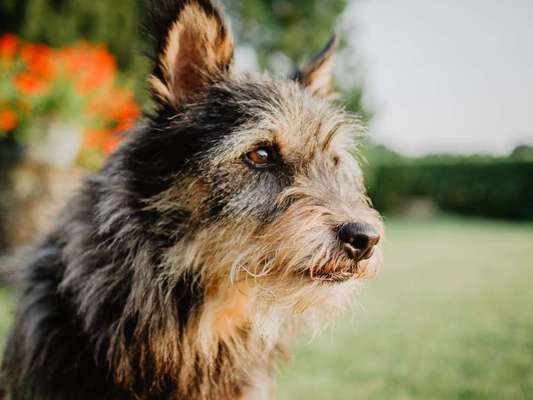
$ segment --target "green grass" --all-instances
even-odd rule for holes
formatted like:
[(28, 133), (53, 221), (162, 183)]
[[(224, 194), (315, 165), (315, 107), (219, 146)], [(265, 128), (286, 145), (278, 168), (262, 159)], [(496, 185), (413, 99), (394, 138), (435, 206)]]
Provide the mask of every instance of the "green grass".
[[(295, 356), (291, 363), (281, 368), (277, 381), (277, 399), (361, 400), (368, 399), (400, 400), (467, 399), (533, 399), (533, 224), (525, 224), (442, 217), (429, 220), (393, 219), (387, 222), (386, 263), (377, 278), (368, 283), (362, 294), (360, 309), (314, 341), (302, 340), (295, 346)], [(7, 294), (0, 291), (0, 337), (5, 335), (9, 319)]]
[(520, 399), (533, 399), (533, 224), (523, 224), (464, 219), (447, 217), (429, 220), (393, 219), (387, 222), (386, 262), (378, 277), (367, 284), (360, 299), (362, 307), (320, 338), (311, 342), (300, 340), (292, 363), (280, 369), (278, 385), (278, 399), (392, 399)]

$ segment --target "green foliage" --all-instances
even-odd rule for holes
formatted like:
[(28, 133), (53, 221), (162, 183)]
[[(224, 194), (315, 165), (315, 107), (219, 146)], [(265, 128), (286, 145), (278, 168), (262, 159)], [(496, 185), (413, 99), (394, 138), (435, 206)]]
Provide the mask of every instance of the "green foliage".
[(364, 155), (370, 166), (375, 165), (380, 165), (384, 164), (397, 163), (403, 161), (404, 159), (401, 155), (397, 153), (383, 145), (376, 145), (372, 143), (366, 138), (362, 145), (361, 151)]
[(373, 116), (373, 112), (369, 109), (364, 106), (363, 101), (364, 88), (360, 84), (356, 84), (348, 89), (340, 90), (342, 95), (342, 102), (346, 105), (346, 109), (352, 112), (356, 113), (361, 120), (364, 125), (367, 126), (371, 120)]
[(336, 19), (342, 12), (347, 4), (347, 0), (227, 0), (226, 3), (231, 11), (238, 19), (235, 28), (243, 42), (253, 45), (257, 49), (260, 59), (264, 61), (273, 51), (281, 51), (294, 60), (300, 61), (305, 57), (309, 57), (311, 52), (320, 50), (326, 43), (336, 28)]
[(87, 41), (95, 43), (105, 43), (110, 51), (116, 58), (119, 66), (124, 72), (136, 94), (137, 99), (143, 102), (146, 98), (146, 82), (145, 77), (150, 69), (150, 62), (142, 55), (146, 49), (146, 39), (142, 28), (144, 11), (144, 4), (149, 0), (115, 0), (111, 2), (107, 0), (1, 0), (0, 5), (0, 33), (11, 32), (26, 40), (49, 45), (55, 47), (63, 47), (79, 41)]
[[(347, 5), (347, 0), (227, 0), (224, 1), (233, 17), (234, 25), (239, 41), (254, 48), (257, 52), (259, 63), (263, 68), (274, 62), (272, 55), (281, 52), (295, 64), (307, 61), (321, 50), (335, 32), (340, 33), (338, 21), (340, 15)], [(371, 119), (371, 112), (365, 108), (362, 103), (363, 89), (360, 85), (352, 85), (342, 90), (342, 98), (348, 110), (358, 113), (365, 123)]]
[(533, 146), (522, 145), (518, 145), (513, 151), (510, 156), (511, 158), (519, 160), (528, 160), (533, 161)]
[[(56, 0), (1, 0), (0, 5), (0, 33), (13, 32), (25, 39), (55, 46), (63, 46), (79, 40), (106, 43), (110, 51), (116, 56), (119, 65), (131, 78), (138, 98), (142, 100), (146, 90), (145, 77), (150, 68), (148, 60), (140, 55), (147, 49), (146, 37), (141, 27), (144, 23), (145, 7), (150, 0)], [(223, 0), (231, 16), (238, 41), (251, 46), (256, 50), (261, 66), (265, 67), (268, 63), (269, 56), (276, 52), (281, 52), (296, 62), (301, 62), (321, 50), (337, 27), (336, 20), (346, 6), (348, 0)], [(363, 109), (361, 101), (362, 91), (361, 87), (354, 87), (343, 93), (351, 111), (359, 112), (366, 120), (370, 115)]]
[(142, 16), (142, 0), (114, 0), (110, 2), (106, 0), (3, 0), (0, 4), (0, 32), (15, 32), (26, 40), (45, 43), (57, 47), (67, 45), (79, 40), (84, 40), (107, 43), (111, 52), (117, 57), (119, 64), (122, 68), (130, 68), (134, 66), (138, 55), (143, 49), (143, 37), (139, 29)]
[[(150, 0), (115, 0), (111, 3), (107, 0), (3, 0), (0, 4), (0, 32), (13, 32), (28, 40), (46, 43), (55, 46), (62, 46), (81, 39), (107, 43), (111, 51), (117, 56), (120, 66), (128, 68), (135, 64), (137, 56), (145, 47), (145, 36), (140, 28), (143, 23), (144, 8)], [(239, 40), (253, 46), (263, 60), (274, 51), (281, 51), (294, 60), (299, 60), (309, 56), (309, 52), (319, 50), (327, 41), (335, 29), (335, 21), (346, 5), (346, 0), (298, 0), (294, 1), (276, 0), (229, 0), (224, 1), (232, 15)]]
[(415, 160), (375, 165), (370, 168), (367, 178), (369, 187), (369, 193), (376, 207), (384, 211), (396, 211), (402, 208), (409, 199), (415, 197), (427, 197), (434, 201), (440, 209), (459, 213), (504, 218), (533, 219), (533, 162), (508, 160), (488, 161), (484, 160), (470, 161), (461, 160), (454, 162), (437, 159)]

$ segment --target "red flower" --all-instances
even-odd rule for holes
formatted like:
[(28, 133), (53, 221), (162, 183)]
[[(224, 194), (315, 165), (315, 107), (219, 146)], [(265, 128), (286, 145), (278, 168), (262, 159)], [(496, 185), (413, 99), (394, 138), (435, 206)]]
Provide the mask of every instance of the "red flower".
[(116, 135), (111, 135), (104, 144), (103, 147), (103, 151), (106, 156), (112, 153), (118, 146), (122, 141), (123, 139), (120, 137)]
[(84, 141), (86, 147), (93, 149), (101, 149), (106, 141), (110, 134), (110, 131), (106, 129), (87, 129)]
[(41, 94), (47, 90), (50, 83), (30, 73), (23, 73), (15, 78), (15, 85), (20, 92), (25, 95), (37, 95)]
[(110, 121), (115, 121), (122, 122), (126, 120), (134, 120), (140, 115), (140, 110), (133, 97), (133, 94), (130, 90), (121, 88), (110, 88), (110, 89), (93, 98), (89, 104), (86, 111), (89, 116), (97, 116), (102, 117)]
[(9, 59), (13, 58), (16, 53), (19, 43), (18, 39), (15, 35), (11, 34), (6, 34), (0, 37), (0, 58), (5, 58)]
[(93, 68), (88, 68), (79, 83), (78, 88), (82, 94), (87, 94), (112, 82), (115, 76), (116, 66), (113, 58), (104, 48), (96, 48), (87, 55), (90, 61), (89, 65)]
[[(140, 113), (140, 109), (136, 103), (132, 92), (117, 83), (117, 66), (114, 58), (104, 46), (81, 43), (61, 49), (53, 49), (44, 45), (20, 42), (14, 35), (0, 36), (0, 58), (2, 69), (13, 61), (19, 61), (23, 71), (17, 71), (15, 76), (10, 76), (12, 83), (17, 90), (17, 95), (13, 102), (16, 112), (0, 112), (0, 132), (8, 132), (15, 129), (20, 122), (16, 118), (33, 118), (40, 113), (54, 112), (62, 105), (51, 102), (51, 110), (45, 109), (41, 110), (34, 107), (35, 100), (41, 100), (46, 104), (48, 97), (56, 95), (55, 88), (65, 89), (69, 96), (75, 96), (75, 102), (83, 107), (80, 111), (84, 112), (87, 129), (84, 140), (84, 146), (105, 155), (110, 154), (123, 139), (121, 132), (132, 127)], [(0, 109), (11, 109), (11, 104), (0, 104)]]
[(76, 87), (81, 94), (85, 95), (111, 84), (115, 78), (116, 68), (116, 64), (112, 55), (102, 46), (92, 46), (86, 43), (81, 43), (74, 47), (66, 48), (59, 51), (58, 56), (65, 68), (67, 75), (76, 82)]
[(25, 62), (28, 72), (30, 72), (34, 75), (46, 80), (52, 80), (55, 75), (55, 67), (52, 60), (53, 53), (51, 49), (44, 45), (28, 43), (22, 46), (20, 53), (21, 58)]
[(16, 128), (17, 124), (17, 117), (16, 115), (13, 111), (7, 110), (3, 111), (0, 111), (0, 131), (8, 132), (13, 130)]

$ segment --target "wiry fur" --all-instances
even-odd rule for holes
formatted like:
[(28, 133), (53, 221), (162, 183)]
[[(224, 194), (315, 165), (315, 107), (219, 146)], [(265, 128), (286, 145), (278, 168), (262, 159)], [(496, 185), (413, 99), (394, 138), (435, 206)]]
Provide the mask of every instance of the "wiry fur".
[[(24, 266), (20, 301), (14, 326), (4, 354), (4, 383), (12, 400), (121, 399), (204, 399), (269, 398), (270, 376), (276, 357), (285, 353), (286, 341), (300, 325), (322, 326), (349, 305), (361, 279), (380, 264), (380, 248), (371, 259), (357, 263), (345, 255), (336, 233), (337, 227), (349, 221), (367, 222), (382, 230), (379, 218), (366, 199), (359, 167), (351, 154), (360, 124), (340, 108), (319, 97), (328, 91), (304, 83), (314, 81), (311, 76), (296, 81), (233, 75), (228, 59), (227, 29), (218, 11), (208, 0), (166, 1), (164, 20), (158, 25), (158, 63), (151, 78), (158, 107), (108, 160), (102, 171), (87, 180), (81, 193), (72, 200), (55, 229), (36, 247), (31, 262)], [(253, 169), (243, 161), (243, 156), (259, 146), (272, 146), (280, 155), (280, 160), (268, 170)], [(191, 68), (184, 66), (181, 49), (196, 61), (199, 55), (209, 58)], [(198, 54), (188, 40), (206, 40)], [(320, 65), (330, 64), (321, 60), (308, 71), (320, 75)], [(182, 83), (184, 67), (195, 84)], [(196, 27), (192, 32), (172, 28), (179, 25)], [(225, 36), (198, 33), (198, 20), (204, 30)], [(171, 45), (176, 39), (184, 46)]]

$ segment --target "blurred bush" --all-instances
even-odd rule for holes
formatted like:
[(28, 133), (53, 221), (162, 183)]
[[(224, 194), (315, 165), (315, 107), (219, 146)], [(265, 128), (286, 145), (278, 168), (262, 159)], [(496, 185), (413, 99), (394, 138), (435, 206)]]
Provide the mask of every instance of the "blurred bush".
[(143, 48), (142, 37), (139, 33), (139, 23), (143, 14), (143, 4), (146, 0), (114, 0), (110, 2), (106, 0), (1, 0), (0, 5), (0, 33), (12, 32), (27, 40), (46, 44), (55, 47), (63, 47), (83, 39), (91, 42), (106, 43), (111, 51), (115, 56), (121, 69), (131, 69), (137, 61), (137, 55)]
[[(37, 143), (42, 148), (44, 137), (50, 129), (61, 130), (69, 126), (79, 127), (82, 131), (81, 161), (88, 166), (98, 166), (103, 157), (112, 151), (121, 138), (119, 133), (133, 125), (141, 111), (133, 99), (133, 93), (120, 83), (113, 56), (103, 46), (80, 43), (57, 49), (20, 40), (12, 34), (0, 35), (0, 139), (10, 140), (24, 146)], [(71, 136), (78, 134), (74, 128), (67, 133)]]
[(234, 18), (234, 25), (240, 42), (253, 46), (257, 51), (261, 65), (268, 65), (270, 56), (279, 51), (283, 51), (285, 55), (293, 60), (300, 61), (306, 57), (310, 57), (312, 52), (321, 49), (338, 27), (336, 21), (347, 5), (347, 0), (224, 0)]
[(0, 250), (28, 243), (40, 232), (47, 230), (53, 222), (52, 218), (75, 190), (88, 169), (98, 169), (105, 158), (123, 138), (122, 132), (133, 125), (140, 114), (140, 109), (117, 67), (115, 59), (105, 46), (79, 42), (57, 48), (22, 40), (13, 34), (5, 34), (0, 37)]
[(283, 75), (291, 74), (296, 64), (307, 61), (323, 48), (334, 33), (338, 34), (341, 40), (341, 44), (338, 54), (336, 77), (337, 90), (342, 94), (342, 99), (348, 110), (357, 113), (366, 123), (372, 118), (372, 112), (363, 103), (364, 88), (360, 81), (361, 66), (355, 41), (357, 31), (354, 22), (342, 18), (342, 14), (348, 4), (348, 0), (222, 0), (232, 17), (232, 24), (236, 32), (238, 44), (247, 47), (255, 52), (259, 66)]
[[(142, 55), (150, 49), (147, 34), (142, 28), (145, 23), (146, 9), (151, 0), (63, 0), (1, 0), (0, 5), (0, 34), (8, 32), (15, 33), (23, 39), (56, 47), (63, 47), (82, 40), (98, 43), (105, 43), (110, 52), (116, 57), (119, 69), (128, 77), (139, 102), (144, 103), (148, 101), (146, 94), (146, 76), (150, 68), (150, 61)], [(231, 22), (236, 32), (238, 45), (247, 46), (257, 59), (260, 68), (270, 68), (279, 72), (293, 67), (295, 62), (301, 62), (320, 50), (335, 31), (341, 30), (339, 17), (349, 1), (343, 0), (222, 0), (231, 16)], [(341, 89), (351, 111), (360, 112), (366, 119), (369, 115), (362, 105), (362, 89), (357, 80), (351, 78), (352, 82), (344, 82)], [(345, 40), (353, 35), (345, 34)], [(348, 55), (354, 56), (350, 50)]]
[(389, 151), (379, 161), (375, 160), (368, 165), (366, 173), (370, 196), (378, 209), (384, 212), (401, 212), (411, 200), (417, 198), (426, 198), (431, 200), (442, 210), (465, 214), (501, 218), (524, 219), (533, 219), (533, 160), (518, 159), (514, 157), (502, 158), (475, 156), (477, 157), (432, 156), (416, 159), (403, 158)]

